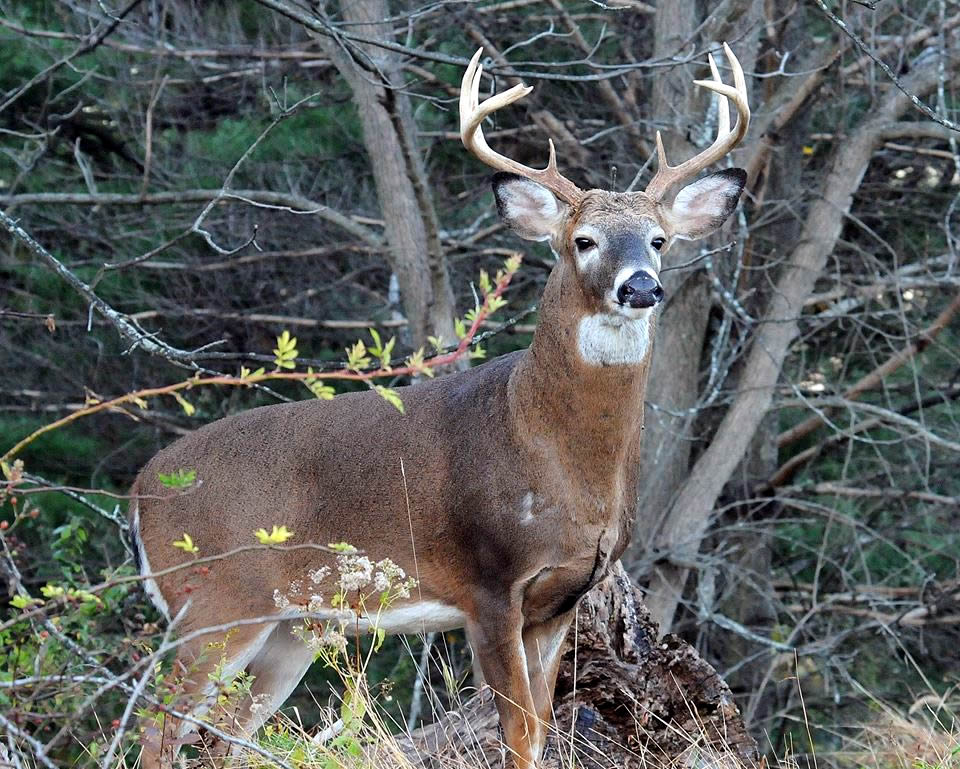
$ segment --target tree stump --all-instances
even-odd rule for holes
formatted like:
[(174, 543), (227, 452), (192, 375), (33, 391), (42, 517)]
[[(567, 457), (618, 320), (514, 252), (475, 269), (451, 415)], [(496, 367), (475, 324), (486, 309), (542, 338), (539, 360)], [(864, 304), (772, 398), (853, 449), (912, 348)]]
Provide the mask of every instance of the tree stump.
[[(747, 731), (727, 685), (690, 645), (672, 634), (658, 640), (658, 632), (641, 600), (640, 593), (618, 562), (611, 574), (580, 602), (576, 628), (568, 638), (555, 696), (555, 719), (543, 761), (544, 769), (571, 766), (571, 752), (578, 766), (593, 769), (629, 769), (633, 767), (748, 767), (760, 764), (756, 743)], [(416, 731), (401, 743), (405, 754), (416, 767), (438, 769), (455, 763), (472, 766), (501, 766), (504, 758), (492, 692), (486, 687), (437, 722)]]

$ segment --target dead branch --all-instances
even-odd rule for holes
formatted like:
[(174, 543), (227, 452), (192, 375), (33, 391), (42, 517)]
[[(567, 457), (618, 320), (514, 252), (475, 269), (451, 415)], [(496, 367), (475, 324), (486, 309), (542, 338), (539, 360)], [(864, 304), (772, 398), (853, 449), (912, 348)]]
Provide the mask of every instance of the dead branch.
[[(844, 392), (843, 399), (850, 401), (858, 399), (863, 393), (881, 386), (884, 380), (928, 347), (937, 336), (949, 323), (953, 317), (960, 309), (960, 293), (953, 300), (936, 318), (932, 323), (917, 334), (914, 340), (858, 381)], [(782, 448), (804, 437), (825, 423), (830, 409), (826, 407), (814, 414), (802, 422), (780, 433), (776, 442), (778, 448)]]
[[(811, 205), (802, 234), (777, 280), (763, 323), (758, 328), (740, 380), (751, 385), (740, 390), (720, 425), (711, 444), (699, 458), (667, 513), (658, 539), (667, 550), (685, 549), (693, 558), (708, 527), (714, 505), (725, 484), (744, 455), (755, 432), (768, 410), (789, 347), (798, 332), (798, 316), (839, 237), (855, 193), (866, 170), (876, 146), (883, 139), (883, 128), (894, 121), (908, 109), (912, 102), (897, 91), (886, 97), (843, 145), (839, 146), (821, 189), (821, 196)], [(657, 567), (650, 579), (651, 613), (662, 624), (670, 626), (689, 572), (685, 567), (664, 564)], [(934, 65), (914, 71), (907, 82), (911, 90), (923, 95), (937, 86), (937, 70)]]

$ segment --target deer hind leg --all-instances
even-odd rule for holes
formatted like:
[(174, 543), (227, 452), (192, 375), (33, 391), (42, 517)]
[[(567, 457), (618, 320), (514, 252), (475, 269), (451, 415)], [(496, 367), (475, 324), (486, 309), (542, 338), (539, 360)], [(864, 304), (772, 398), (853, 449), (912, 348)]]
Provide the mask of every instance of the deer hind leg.
[(565, 639), (574, 616), (574, 611), (569, 611), (546, 622), (525, 628), (523, 632), (523, 640), (527, 661), (532, 696), (536, 715), (539, 723), (541, 740), (539, 747), (542, 752), (545, 745), (553, 714), (553, 697)]
[(500, 611), (498, 606), (470, 619), (467, 629), (471, 644), (479, 660), (485, 682), (492, 688), (496, 695), (496, 704), (507, 749), (516, 769), (535, 769), (539, 758), (541, 740), (539, 724), (531, 691), (522, 632), (522, 616), (518, 607)]
[(296, 623), (287, 621), (277, 624), (247, 668), (253, 679), (249, 698), (243, 703), (237, 714), (236, 725), (238, 733), (249, 739), (282, 705), (303, 678), (314, 659), (314, 653), (305, 642), (291, 634)]
[[(271, 625), (240, 626), (229, 631), (224, 635), (203, 635), (186, 642), (179, 647), (172, 673), (167, 677), (172, 686), (171, 710), (197, 718), (207, 713), (216, 701), (219, 693), (218, 681), (229, 683), (257, 654), (275, 627)], [(174, 765), (181, 746), (191, 734), (198, 731), (198, 725), (189, 720), (165, 712), (161, 717), (161, 727), (152, 721), (144, 724), (141, 759), (141, 769), (169, 769)]]

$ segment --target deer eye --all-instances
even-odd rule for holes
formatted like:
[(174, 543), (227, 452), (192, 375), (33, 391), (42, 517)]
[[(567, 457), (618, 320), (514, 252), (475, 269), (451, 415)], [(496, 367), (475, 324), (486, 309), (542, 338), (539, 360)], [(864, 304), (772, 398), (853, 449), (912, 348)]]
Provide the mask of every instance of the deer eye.
[(574, 242), (576, 247), (579, 251), (584, 251), (590, 249), (596, 245), (592, 239), (584, 237), (577, 237)]
[(656, 237), (651, 242), (651, 246), (657, 251), (661, 250), (665, 243), (665, 239), (661, 237)]

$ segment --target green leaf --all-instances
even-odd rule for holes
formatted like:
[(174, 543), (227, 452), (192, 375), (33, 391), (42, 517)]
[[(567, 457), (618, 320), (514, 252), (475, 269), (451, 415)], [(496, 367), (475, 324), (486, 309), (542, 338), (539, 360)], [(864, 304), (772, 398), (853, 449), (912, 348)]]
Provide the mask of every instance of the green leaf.
[(481, 360), (486, 358), (486, 352), (482, 345), (477, 344), (475, 348), (471, 350), (469, 356), (471, 360)]
[(379, 356), (380, 358), (382, 367), (386, 369), (390, 369), (391, 355), (396, 341), (396, 337), (391, 337), (386, 344)]
[[(323, 382), (317, 374), (317, 378), (304, 380), (304, 384), (316, 398), (320, 399), (331, 400), (335, 397), (336, 393), (335, 389), (331, 386)], [(308, 369), (308, 374), (313, 375), (312, 367)]]
[(174, 391), (173, 396), (180, 405), (187, 416), (191, 416), (196, 412), (196, 408), (180, 394)]
[(378, 332), (375, 328), (370, 328), (369, 332), (374, 341), (374, 345), (369, 348), (374, 355), (379, 356), (382, 351), (382, 345), (381, 338)]
[(180, 468), (168, 474), (157, 472), (157, 480), (166, 488), (177, 489), (184, 489), (190, 487), (196, 482), (198, 472), (194, 469)]
[(482, 293), (485, 295), (490, 294), (492, 287), (489, 275), (486, 270), (480, 270), (479, 285)]
[(435, 351), (439, 353), (443, 350), (443, 341), (444, 341), (442, 336), (428, 336), (427, 340), (433, 347)]
[(404, 413), (404, 406), (400, 397), (396, 392), (396, 391), (383, 386), (378, 385), (374, 388), (381, 397), (396, 408), (400, 413)]
[(462, 339), (466, 336), (467, 330), (463, 320), (457, 317), (454, 321), (454, 327), (455, 333), (458, 339)]
[(253, 371), (245, 367), (241, 366), (239, 378), (243, 380), (258, 378), (264, 375), (265, 371), (264, 367), (261, 367)]
[(367, 348), (362, 340), (358, 340), (357, 342), (346, 350), (348, 363), (347, 368), (358, 371), (362, 369), (367, 368), (370, 364), (371, 360), (367, 355)]
[(488, 311), (490, 315), (507, 305), (507, 300), (499, 296), (490, 296), (487, 303)]
[(10, 599), (10, 604), (17, 609), (23, 609), (34, 606), (40, 606), (46, 603), (42, 600), (25, 595), (18, 594)]
[(277, 337), (277, 347), (271, 351), (275, 354), (275, 364), (278, 369), (295, 369), (295, 360), (298, 354), (297, 346), (297, 339), (291, 336), (289, 330), (284, 330), (281, 335)]

